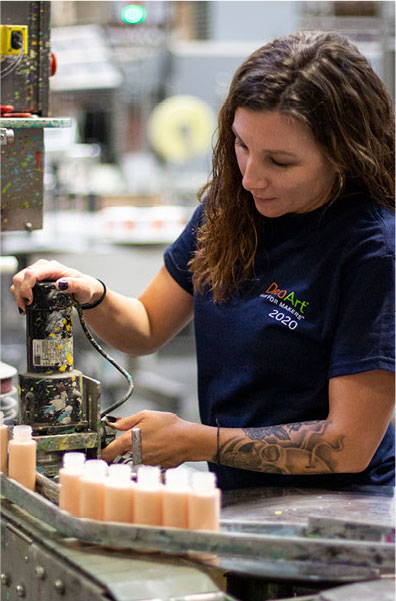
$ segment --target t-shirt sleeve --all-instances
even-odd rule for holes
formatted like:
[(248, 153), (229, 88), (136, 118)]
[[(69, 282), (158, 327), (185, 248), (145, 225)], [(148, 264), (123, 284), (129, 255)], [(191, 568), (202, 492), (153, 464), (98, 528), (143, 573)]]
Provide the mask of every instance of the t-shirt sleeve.
[(384, 254), (380, 256), (374, 253), (362, 253), (348, 260), (343, 272), (341, 290), (339, 301), (337, 325), (334, 332), (331, 350), (329, 373), (329, 378), (343, 375), (354, 374), (377, 369), (394, 371), (394, 254)]
[(201, 222), (202, 216), (202, 204), (195, 209), (195, 210), (189, 222), (183, 231), (175, 241), (165, 250), (164, 257), (164, 262), (167, 270), (176, 282), (186, 291), (192, 295), (193, 291), (192, 275), (188, 268), (188, 263), (192, 257), (196, 247), (196, 238), (197, 230)]

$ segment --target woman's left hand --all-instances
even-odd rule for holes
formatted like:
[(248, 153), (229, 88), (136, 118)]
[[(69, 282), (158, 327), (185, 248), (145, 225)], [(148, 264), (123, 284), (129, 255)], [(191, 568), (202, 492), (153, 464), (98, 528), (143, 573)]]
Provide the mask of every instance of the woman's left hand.
[(197, 460), (194, 456), (193, 448), (200, 430), (204, 426), (183, 420), (176, 415), (168, 412), (144, 410), (134, 415), (119, 419), (111, 426), (121, 431), (129, 430), (112, 442), (103, 450), (101, 456), (110, 464), (116, 456), (121, 455), (131, 450), (131, 438), (130, 429), (137, 427), (141, 429), (142, 443), (142, 463), (149, 465), (159, 465), (166, 468), (175, 467), (186, 461)]

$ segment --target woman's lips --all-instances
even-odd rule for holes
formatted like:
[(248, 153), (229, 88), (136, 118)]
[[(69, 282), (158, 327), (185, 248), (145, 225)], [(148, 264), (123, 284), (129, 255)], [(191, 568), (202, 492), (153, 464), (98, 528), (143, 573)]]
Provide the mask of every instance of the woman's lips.
[(270, 197), (266, 198), (255, 196), (254, 195), (254, 200), (258, 202), (269, 202), (277, 199), (275, 198), (277, 197)]

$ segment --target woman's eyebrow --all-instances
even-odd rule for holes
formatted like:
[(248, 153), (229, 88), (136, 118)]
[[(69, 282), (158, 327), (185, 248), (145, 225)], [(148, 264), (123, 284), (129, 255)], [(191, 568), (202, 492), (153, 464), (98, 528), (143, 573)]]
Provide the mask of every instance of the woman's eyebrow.
[(241, 139), (237, 131), (236, 130), (232, 124), (231, 129), (235, 136), (239, 138), (240, 139)]
[(284, 150), (278, 149), (265, 149), (264, 152), (267, 152), (273, 154), (282, 154), (290, 156), (295, 158), (298, 156), (294, 153), (292, 153)]

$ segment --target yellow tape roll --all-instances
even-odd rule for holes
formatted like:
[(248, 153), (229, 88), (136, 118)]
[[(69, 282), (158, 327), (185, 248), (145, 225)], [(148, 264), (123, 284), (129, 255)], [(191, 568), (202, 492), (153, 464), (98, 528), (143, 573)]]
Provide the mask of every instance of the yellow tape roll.
[(157, 105), (150, 117), (148, 124), (148, 136), (153, 147), (162, 157), (171, 162), (182, 163), (189, 159), (206, 153), (210, 148), (215, 126), (215, 119), (214, 114), (210, 106), (198, 98), (187, 95), (177, 95), (168, 98)]

